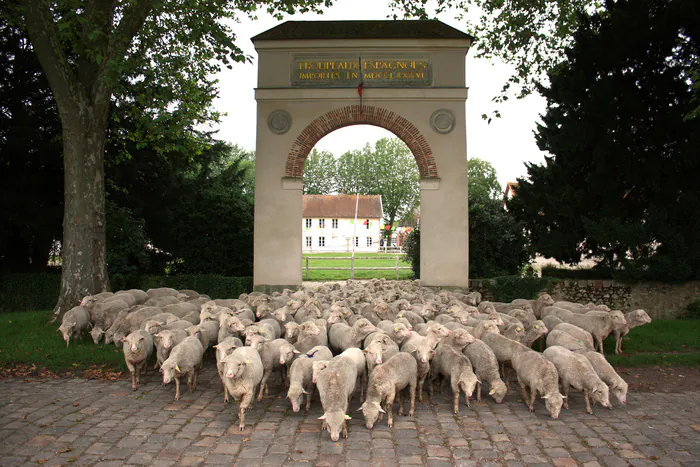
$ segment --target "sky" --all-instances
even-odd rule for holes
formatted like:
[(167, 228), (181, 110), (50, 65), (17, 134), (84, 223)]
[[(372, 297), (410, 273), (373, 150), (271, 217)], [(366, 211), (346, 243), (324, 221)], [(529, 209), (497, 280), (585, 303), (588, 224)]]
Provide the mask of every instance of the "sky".
[[(489, 161), (494, 167), (502, 188), (508, 182), (527, 175), (524, 162), (540, 163), (544, 161), (544, 153), (537, 147), (533, 133), (540, 114), (544, 112), (546, 102), (540, 95), (533, 95), (521, 100), (511, 98), (506, 103), (497, 105), (491, 102), (511, 74), (511, 68), (505, 64), (475, 58), (471, 50), (466, 57), (466, 84), (469, 89), (469, 96), (466, 102), (467, 126), (467, 155)], [(257, 20), (242, 18), (240, 23), (233, 25), (237, 44), (252, 59), (252, 63), (238, 63), (218, 74), (220, 90), (219, 97), (215, 102), (216, 109), (226, 114), (222, 119), (216, 137), (250, 150), (255, 150), (256, 101), (253, 94), (257, 83), (257, 56), (250, 38), (278, 25), (279, 21), (264, 13), (260, 13)], [(386, 0), (335, 0), (334, 5), (326, 10), (323, 15), (309, 14), (286, 16), (284, 20), (384, 20), (390, 13)], [(395, 137), (392, 133), (377, 127), (366, 125), (358, 125), (337, 130), (326, 136), (316, 145), (315, 149), (331, 151), (336, 157), (350, 150), (359, 149), (383, 137)], [(454, 19), (454, 14), (447, 13), (437, 18), (451, 26), (466, 32), (466, 25)], [(480, 117), (485, 113), (489, 114), (496, 108), (501, 112), (501, 118), (494, 118), (490, 124)]]

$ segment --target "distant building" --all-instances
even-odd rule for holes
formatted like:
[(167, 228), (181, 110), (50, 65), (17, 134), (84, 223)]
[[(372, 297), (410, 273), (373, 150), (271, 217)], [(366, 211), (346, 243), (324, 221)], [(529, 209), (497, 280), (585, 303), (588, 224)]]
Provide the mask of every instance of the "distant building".
[(505, 206), (507, 201), (513, 197), (516, 196), (518, 187), (518, 183), (516, 182), (507, 182), (507, 184), (504, 190), (502, 200), (502, 206)]
[[(378, 252), (380, 243), (380, 224), (383, 217), (382, 199), (380, 195), (359, 195), (359, 203), (356, 195), (303, 195), (302, 202), (302, 252), (341, 252), (352, 251), (354, 241), (355, 251), (366, 252)], [(357, 225), (354, 224), (356, 203), (357, 201)]]

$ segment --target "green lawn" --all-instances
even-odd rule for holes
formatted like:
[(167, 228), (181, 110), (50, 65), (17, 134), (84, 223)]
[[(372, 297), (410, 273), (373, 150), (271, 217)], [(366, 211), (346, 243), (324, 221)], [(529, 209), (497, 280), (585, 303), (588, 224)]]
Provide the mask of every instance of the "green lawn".
[[(345, 280), (350, 278), (351, 253), (313, 253), (311, 254), (303, 254), (302, 263), (302, 276), (303, 280), (307, 280), (306, 272), (305, 268), (306, 262), (305, 258), (309, 258), (309, 267), (337, 267), (348, 268), (348, 270), (321, 270), (317, 271), (309, 270), (308, 280), (312, 281)], [(399, 267), (410, 267), (410, 264), (404, 260), (405, 255), (390, 253), (356, 253), (355, 258), (361, 257), (364, 258), (370, 257), (373, 259), (355, 259), (355, 267), (394, 267), (397, 255), (400, 258), (399, 263)], [(359, 271), (355, 271), (355, 278), (362, 279), (379, 278), (396, 279), (396, 275), (395, 270), (363, 270)], [(413, 274), (411, 269), (399, 270), (399, 279), (411, 279)], [(331, 260), (316, 259), (320, 257), (333, 257), (337, 258), (341, 257), (346, 259)]]
[(51, 310), (0, 314), (0, 368), (11, 368), (17, 365), (33, 364), (40, 368), (44, 367), (51, 371), (63, 373), (67, 371), (78, 372), (95, 366), (99, 368), (103, 365), (105, 370), (126, 371), (122, 350), (112, 345), (95, 345), (87, 333), (82, 341), (72, 342), (67, 349), (61, 334), (57, 330), (60, 323), (48, 323), (51, 316)]
[(614, 355), (615, 341), (611, 334), (604, 342), (604, 348), (606, 352), (606, 357), (612, 365), (627, 366), (665, 365), (672, 366), (693, 366), (700, 365), (700, 320), (655, 320), (651, 323), (632, 329), (622, 344), (623, 355)]

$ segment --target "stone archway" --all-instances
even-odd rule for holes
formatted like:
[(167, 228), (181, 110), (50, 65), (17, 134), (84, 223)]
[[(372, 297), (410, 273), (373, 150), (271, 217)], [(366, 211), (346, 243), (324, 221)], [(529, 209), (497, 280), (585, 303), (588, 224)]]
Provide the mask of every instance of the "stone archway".
[(254, 285), (257, 290), (268, 291), (301, 285), (303, 168), (306, 157), (321, 138), (336, 129), (355, 124), (375, 125), (389, 130), (405, 142), (415, 157), (421, 177), (421, 280), (424, 285), (468, 287), (468, 198), (467, 193), (465, 56), (472, 41), (470, 36), (435, 20), (419, 21), (361, 21), (319, 22), (288, 21), (251, 39), (258, 53), (257, 121), (254, 247)]
[(412, 153), (415, 159), (422, 179), (438, 179), (437, 166), (428, 142), (420, 132), (411, 122), (392, 111), (382, 108), (371, 106), (361, 106), (356, 104), (338, 108), (316, 118), (300, 132), (288, 154), (285, 169), (286, 177), (302, 177), (304, 164), (306, 158), (313, 148), (323, 137), (336, 130), (348, 126), (362, 124), (377, 126), (390, 131), (404, 142)]

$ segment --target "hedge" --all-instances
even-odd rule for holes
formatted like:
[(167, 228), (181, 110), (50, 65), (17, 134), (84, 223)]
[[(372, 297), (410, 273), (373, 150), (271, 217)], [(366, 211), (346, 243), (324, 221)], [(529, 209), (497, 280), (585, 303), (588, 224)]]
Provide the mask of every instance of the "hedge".
[(542, 290), (551, 293), (558, 280), (548, 279), (549, 278), (524, 277), (517, 275), (511, 276), (502, 276), (489, 279), (483, 281), (483, 286), (494, 298), (497, 301), (508, 303), (515, 299), (521, 298), (530, 299), (535, 299)]
[[(46, 309), (52, 309), (56, 304), (60, 288), (61, 275), (57, 273), (10, 273), (0, 275), (0, 312), (7, 312)], [(247, 293), (253, 290), (253, 277), (231, 277), (209, 274), (207, 275), (188, 275), (166, 276), (150, 275), (134, 276), (124, 279), (118, 280), (124, 288), (138, 288), (144, 290), (160, 287), (171, 287), (177, 289), (190, 289), (209, 296), (214, 299), (221, 298), (236, 298), (242, 293)]]
[(566, 279), (593, 280), (604, 279), (613, 279), (614, 277), (612, 271), (608, 269), (598, 268), (599, 269), (589, 268), (584, 269), (582, 268), (577, 268), (571, 269), (552, 266), (543, 266), (541, 272), (542, 277), (552, 277)]

